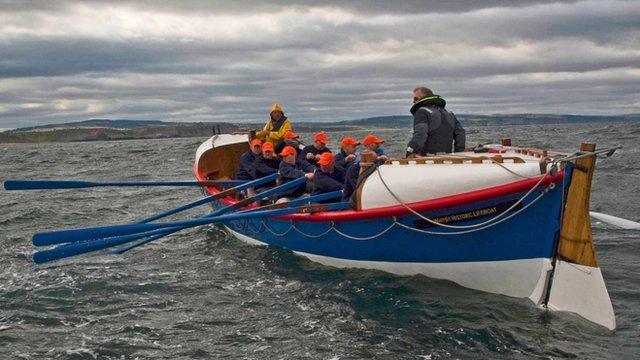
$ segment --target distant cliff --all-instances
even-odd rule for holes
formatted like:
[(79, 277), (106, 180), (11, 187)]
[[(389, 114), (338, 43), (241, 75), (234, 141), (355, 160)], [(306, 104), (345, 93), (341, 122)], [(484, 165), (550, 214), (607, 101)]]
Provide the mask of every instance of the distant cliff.
[[(214, 131), (225, 133), (244, 131), (261, 128), (263, 124), (202, 123), (166, 122), (155, 120), (122, 120), (92, 119), (83, 121), (61, 124), (53, 124), (23, 128), (0, 132), (0, 143), (26, 143), (90, 141), (165, 138), (194, 137), (203, 137), (210, 136)], [(461, 114), (457, 116), (464, 126), (517, 125), (546, 124), (559, 124), (597, 122), (602, 123), (626, 121), (640, 121), (640, 114), (613, 116), (552, 115), (536, 114), (475, 115)], [(331, 122), (298, 122), (294, 124), (296, 131), (305, 132), (310, 132), (322, 130), (331, 131), (341, 130), (346, 131), (373, 128), (407, 128), (412, 126), (412, 117), (397, 115)]]
[(233, 132), (239, 130), (238, 126), (230, 123), (167, 123), (160, 121), (110, 120), (89, 120), (81, 122), (40, 126), (0, 132), (0, 142), (36, 143), (41, 142), (64, 142), (87, 141), (114, 140), (141, 139), (190, 137), (199, 137), (208, 136), (213, 133), (214, 126), (219, 132)]

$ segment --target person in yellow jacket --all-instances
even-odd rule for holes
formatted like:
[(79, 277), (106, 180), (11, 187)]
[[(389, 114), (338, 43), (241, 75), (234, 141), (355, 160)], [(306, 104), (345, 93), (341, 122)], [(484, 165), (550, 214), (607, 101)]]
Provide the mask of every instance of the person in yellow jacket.
[(262, 139), (266, 142), (271, 142), (274, 146), (278, 146), (284, 139), (284, 134), (288, 131), (292, 131), (292, 127), (290, 121), (284, 114), (279, 103), (275, 103), (272, 107), (270, 115), (270, 119), (265, 125), (262, 131), (256, 131), (256, 138)]

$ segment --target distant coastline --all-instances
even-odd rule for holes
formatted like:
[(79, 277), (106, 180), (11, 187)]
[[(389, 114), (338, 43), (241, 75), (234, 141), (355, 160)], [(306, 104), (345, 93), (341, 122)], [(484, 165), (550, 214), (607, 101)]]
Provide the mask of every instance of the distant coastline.
[[(28, 127), (15, 129), (0, 129), (0, 143), (29, 143), (95, 141), (200, 137), (210, 136), (214, 131), (224, 133), (241, 132), (259, 128), (264, 124), (250, 123), (203, 122), (192, 123), (182, 122), (168, 122), (157, 120), (124, 120), (92, 119), (84, 121)], [(602, 123), (634, 121), (640, 121), (640, 114), (612, 116), (556, 115), (538, 114), (473, 115), (472, 115), (456, 115), (465, 126), (528, 125), (541, 124)], [(348, 131), (375, 128), (375, 129), (410, 128), (413, 120), (410, 116), (398, 115), (367, 118), (363, 119), (327, 122), (299, 122), (295, 124), (296, 131), (304, 132), (342, 130)]]

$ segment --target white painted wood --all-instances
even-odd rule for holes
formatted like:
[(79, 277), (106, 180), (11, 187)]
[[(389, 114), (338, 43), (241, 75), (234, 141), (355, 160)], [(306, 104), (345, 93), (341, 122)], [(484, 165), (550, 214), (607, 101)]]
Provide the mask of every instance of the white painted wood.
[(248, 142), (248, 134), (220, 134), (219, 135), (215, 135), (208, 139), (199, 146), (196, 152), (195, 160), (197, 164), (203, 154), (207, 151), (215, 147), (219, 147), (239, 143)]
[(590, 211), (589, 213), (591, 217), (600, 221), (623, 229), (632, 230), (640, 230), (640, 223), (622, 218), (606, 214)]
[(586, 319), (603, 326), (610, 330), (616, 329), (616, 322), (612, 304), (601, 273), (600, 268), (596, 268), (587, 266), (574, 264), (561, 260), (557, 260), (553, 277), (550, 293), (548, 308), (552, 310), (573, 312)]
[[(539, 286), (541, 274), (545, 274), (550, 267), (550, 259), (543, 258), (501, 261), (473, 262), (429, 263), (366, 261), (354, 260), (322, 256), (303, 252), (294, 252), (299, 255), (303, 256), (315, 262), (328, 266), (339, 268), (357, 268), (378, 270), (402, 276), (422, 275), (432, 278), (448, 280), (468, 288), (515, 297), (526, 298), (530, 297)], [(255, 245), (267, 245), (262, 242), (227, 228), (229, 232), (242, 241)]]
[[(475, 164), (411, 164), (407, 165), (393, 164), (380, 166), (378, 170), (390, 190), (398, 196), (404, 203), (408, 203), (438, 198), (492, 187), (507, 184), (521, 180), (525, 177), (535, 178), (540, 176), (540, 169), (537, 161), (522, 163), (506, 163), (501, 165), (522, 176), (515, 175), (500, 166), (493, 163)], [(399, 204), (389, 192), (376, 172), (367, 178), (363, 186), (361, 201), (362, 209), (368, 209)]]

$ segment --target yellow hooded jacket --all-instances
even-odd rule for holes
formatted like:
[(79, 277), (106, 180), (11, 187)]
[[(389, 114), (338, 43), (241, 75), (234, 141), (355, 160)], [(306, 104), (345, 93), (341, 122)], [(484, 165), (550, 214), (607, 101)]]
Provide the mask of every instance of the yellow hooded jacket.
[[(275, 147), (284, 140), (284, 134), (288, 131), (292, 131), (292, 127), (289, 120), (286, 116), (280, 127), (276, 130), (274, 130), (274, 125), (278, 122), (269, 119), (265, 125), (262, 131), (258, 131), (256, 134), (256, 137), (265, 141), (266, 142), (271, 142)], [(277, 103), (273, 105), (271, 112), (277, 110), (282, 112), (281, 106)]]
[(288, 118), (287, 118), (276, 132), (272, 130), (275, 123), (274, 121), (270, 120), (266, 123), (262, 131), (258, 131), (256, 134), (256, 137), (272, 143), (275, 147), (284, 140), (284, 134), (288, 131), (292, 131), (292, 127), (290, 122)]

